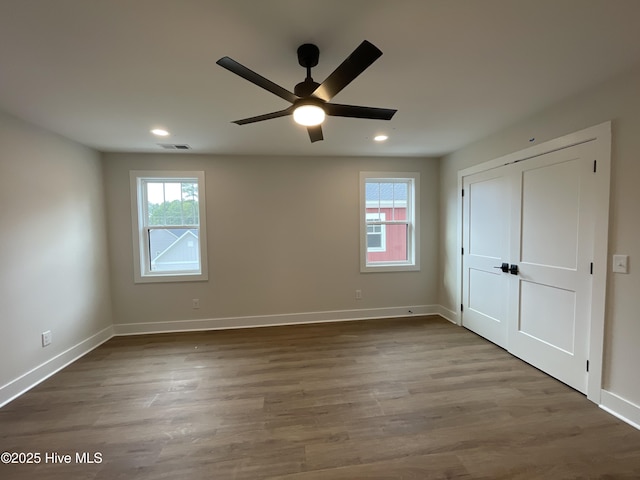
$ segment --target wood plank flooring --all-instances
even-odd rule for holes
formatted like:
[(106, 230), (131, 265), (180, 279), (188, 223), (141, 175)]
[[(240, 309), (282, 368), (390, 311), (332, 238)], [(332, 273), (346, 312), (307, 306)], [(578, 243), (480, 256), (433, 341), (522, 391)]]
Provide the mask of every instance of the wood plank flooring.
[[(88, 479), (260, 479), (264, 480), (389, 479), (499, 479), (640, 478), (640, 432), (599, 409), (582, 395), (542, 373), (468, 331), (436, 317), (415, 318), (114, 338), (0, 410), (0, 452), (40, 452), (40, 464), (0, 466), (1, 479)], [(76, 462), (75, 453), (101, 454), (102, 462), (90, 464)], [(70, 465), (45, 462), (45, 454), (73, 455)]]

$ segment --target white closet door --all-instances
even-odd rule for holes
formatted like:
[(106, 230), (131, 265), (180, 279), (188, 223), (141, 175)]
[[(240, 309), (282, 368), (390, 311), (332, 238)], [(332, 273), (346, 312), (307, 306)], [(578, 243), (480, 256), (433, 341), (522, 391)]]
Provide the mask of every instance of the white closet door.
[(584, 393), (587, 385), (587, 361), (591, 287), (592, 276), (590, 271), (594, 232), (593, 206), (590, 202), (594, 188), (593, 160), (588, 143), (554, 152), (509, 166), (515, 171), (511, 196), (511, 263), (518, 265), (518, 275), (510, 275), (508, 351)]
[(463, 183), (464, 192), (463, 205), (463, 326), (484, 337), (503, 348), (507, 348), (507, 293), (509, 277), (498, 268), (509, 260), (509, 225), (510, 219), (508, 206), (510, 198), (509, 186), (502, 168), (465, 177)]
[[(491, 170), (464, 177), (463, 222), (463, 325), (529, 363), (586, 394), (592, 277), (591, 267), (594, 237), (595, 207), (593, 202), (595, 187), (592, 146), (585, 143)], [(498, 267), (507, 262), (510, 269), (505, 273)]]

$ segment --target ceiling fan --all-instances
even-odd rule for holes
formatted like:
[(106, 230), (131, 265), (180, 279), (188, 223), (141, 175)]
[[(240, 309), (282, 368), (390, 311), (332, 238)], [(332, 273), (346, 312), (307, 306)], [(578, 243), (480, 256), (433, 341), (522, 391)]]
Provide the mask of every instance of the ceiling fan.
[(311, 142), (323, 140), (322, 125), (325, 115), (383, 120), (390, 120), (398, 110), (330, 103), (330, 100), (379, 58), (383, 54), (377, 47), (365, 40), (320, 84), (314, 81), (311, 75), (311, 68), (318, 64), (319, 50), (317, 46), (312, 44), (303, 44), (297, 50), (298, 61), (301, 66), (306, 68), (306, 79), (296, 85), (293, 93), (256, 73), (234, 60), (226, 56), (220, 59), (216, 63), (243, 78), (293, 104), (283, 110), (234, 121), (238, 126), (285, 116), (292, 115), (296, 122), (307, 127)]

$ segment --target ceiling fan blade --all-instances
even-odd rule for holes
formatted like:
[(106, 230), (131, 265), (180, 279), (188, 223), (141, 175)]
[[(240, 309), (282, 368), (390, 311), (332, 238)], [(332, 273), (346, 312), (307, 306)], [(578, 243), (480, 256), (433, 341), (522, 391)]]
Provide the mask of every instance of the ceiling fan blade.
[(366, 40), (361, 43), (347, 59), (331, 73), (313, 93), (312, 95), (327, 102), (331, 99), (380, 57), (382, 53), (379, 49)]
[(314, 142), (323, 140), (323, 134), (321, 125), (316, 125), (318, 126), (313, 126), (307, 127), (310, 139), (312, 143)]
[(325, 114), (333, 116), (350, 117), (381, 120), (390, 120), (398, 110), (394, 109), (390, 109), (370, 107), (327, 103), (324, 106)]
[(236, 74), (254, 84), (278, 96), (291, 103), (293, 103), (300, 98), (291, 92), (260, 75), (232, 59), (225, 56), (217, 61), (216, 63), (226, 69)]
[(282, 110), (274, 112), (252, 117), (231, 122), (239, 125), (243, 125), (262, 121), (277, 118), (284, 116), (291, 115), (293, 111), (293, 107), (289, 107), (289, 108)]

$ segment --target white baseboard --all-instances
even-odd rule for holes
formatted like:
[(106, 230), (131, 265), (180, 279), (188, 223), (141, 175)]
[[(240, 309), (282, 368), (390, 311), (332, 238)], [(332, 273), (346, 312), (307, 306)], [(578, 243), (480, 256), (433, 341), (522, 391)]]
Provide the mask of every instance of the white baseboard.
[(112, 326), (110, 326), (71, 347), (19, 377), (0, 387), (0, 408), (61, 370), (114, 336), (114, 331)]
[(437, 305), (437, 312), (440, 316), (454, 324), (459, 325), (458, 315), (457, 312), (451, 310), (441, 305)]
[(613, 393), (603, 389), (601, 392), (601, 403), (599, 407), (632, 426), (640, 430), (640, 406), (633, 403)]
[(351, 310), (347, 310), (270, 315), (235, 317), (141, 323), (123, 324), (114, 325), (115, 335), (130, 335), (225, 329), (246, 328), (299, 324), (333, 322), (429, 315), (440, 315), (440, 305), (422, 305), (420, 306), (409, 306)]

